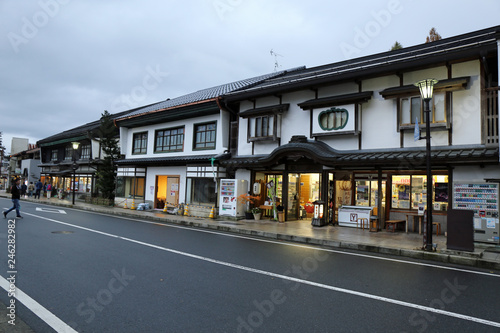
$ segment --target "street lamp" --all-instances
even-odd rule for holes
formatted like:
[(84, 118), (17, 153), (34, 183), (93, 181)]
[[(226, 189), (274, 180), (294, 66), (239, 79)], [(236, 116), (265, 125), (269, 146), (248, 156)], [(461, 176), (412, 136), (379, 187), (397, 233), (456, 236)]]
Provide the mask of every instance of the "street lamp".
[(75, 205), (75, 199), (76, 179), (76, 171), (78, 168), (78, 166), (76, 162), (76, 153), (78, 149), (80, 143), (78, 142), (72, 142), (73, 152), (73, 162), (72, 166), (73, 172), (73, 187), (72, 191), (73, 193), (72, 200), (72, 204)]
[(433, 86), (439, 81), (434, 79), (426, 79), (416, 82), (415, 84), (420, 90), (421, 96), (424, 102), (424, 112), (426, 115), (426, 158), (427, 180), (427, 217), (426, 230), (424, 234), (424, 249), (427, 251), (433, 251), (432, 240), (432, 190), (432, 173), (431, 164), (430, 121), (431, 111), (430, 104), (433, 94)]

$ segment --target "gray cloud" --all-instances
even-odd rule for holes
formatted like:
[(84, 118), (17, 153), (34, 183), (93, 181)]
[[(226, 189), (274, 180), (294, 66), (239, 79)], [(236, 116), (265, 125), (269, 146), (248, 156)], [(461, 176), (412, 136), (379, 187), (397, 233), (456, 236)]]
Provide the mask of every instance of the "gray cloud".
[[(434, 26), (444, 38), (496, 25), (500, 4), (497, 0), (479, 0), (474, 2), (428, 1), (393, 0), (337, 2), (322, 0), (301, 1), (297, 0), (252, 0), (134, 1), (128, 0), (112, 1), (51, 0), (27, 1), (5, 0), (0, 3), (0, 91), (0, 129), (3, 133), (4, 143), (9, 150), (11, 137), (27, 137), (32, 142), (99, 118), (104, 110), (115, 112), (175, 97), (201, 89), (274, 71), (275, 58), (269, 53), (271, 49), (280, 55), (277, 59), (281, 70), (303, 65), (311, 67), (388, 50), (396, 40), (406, 47), (424, 42), (430, 28)], [(349, 45), (356, 49), (347, 55), (341, 46)], [(359, 31), (368, 35), (368, 41), (360, 42)], [(390, 11), (395, 5), (400, 10), (395, 14)], [(156, 81), (151, 73), (157, 71)]]

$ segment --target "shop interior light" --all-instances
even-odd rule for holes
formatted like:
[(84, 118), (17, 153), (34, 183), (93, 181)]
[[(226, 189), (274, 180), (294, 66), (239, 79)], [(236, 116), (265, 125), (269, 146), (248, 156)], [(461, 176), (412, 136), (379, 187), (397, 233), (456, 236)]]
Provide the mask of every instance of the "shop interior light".
[(74, 150), (77, 150), (80, 144), (79, 142), (72, 142), (72, 146)]

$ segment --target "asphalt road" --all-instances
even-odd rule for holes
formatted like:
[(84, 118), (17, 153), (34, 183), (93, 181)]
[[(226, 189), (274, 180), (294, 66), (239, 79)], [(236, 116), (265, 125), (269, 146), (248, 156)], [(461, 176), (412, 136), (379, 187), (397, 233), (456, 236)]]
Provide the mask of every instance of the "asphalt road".
[[(22, 220), (6, 219), (0, 228), (0, 287), (0, 301), (7, 305), (13, 298), (8, 295), (9, 288), (16, 287), (15, 312), (16, 318), (21, 318), (36, 332), (334, 332), (500, 332), (500, 273), (491, 272), (355, 253), (351, 253), (162, 224), (22, 202)], [(10, 200), (0, 199), (0, 208), (10, 207)], [(14, 284), (6, 280), (14, 276)]]

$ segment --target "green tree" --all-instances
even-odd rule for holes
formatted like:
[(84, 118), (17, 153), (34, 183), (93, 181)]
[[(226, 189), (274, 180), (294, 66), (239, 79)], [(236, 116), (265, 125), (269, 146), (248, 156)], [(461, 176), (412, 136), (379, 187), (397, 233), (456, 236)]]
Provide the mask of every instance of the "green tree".
[(103, 160), (101, 164), (99, 164), (96, 173), (97, 177), (96, 184), (98, 189), (104, 198), (109, 199), (113, 202), (115, 196), (116, 180), (116, 167), (114, 163), (120, 156), (120, 150), (118, 145), (117, 130), (111, 118), (111, 115), (105, 110), (100, 120), (100, 126), (97, 132), (99, 139), (101, 148), (103, 152)]
[(426, 43), (433, 42), (442, 39), (441, 35), (439, 35), (434, 27), (430, 29), (429, 36), (426, 37)]
[(390, 51), (392, 51), (396, 50), (401, 49), (403, 48), (402, 44), (397, 41), (396, 41), (392, 47), (391, 47)]

